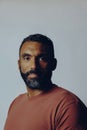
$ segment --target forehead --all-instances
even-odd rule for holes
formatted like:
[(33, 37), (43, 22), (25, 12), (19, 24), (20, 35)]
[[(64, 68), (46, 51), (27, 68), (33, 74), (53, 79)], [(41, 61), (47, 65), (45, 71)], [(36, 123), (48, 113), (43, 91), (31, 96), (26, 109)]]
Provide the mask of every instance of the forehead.
[(41, 43), (37, 42), (33, 41), (35, 42), (31, 41), (26, 41), (22, 46), (20, 52), (20, 54), (29, 52), (32, 53), (36, 53), (34, 52), (38, 53), (42, 53), (40, 52), (45, 53), (46, 53), (46, 45), (45, 45)]

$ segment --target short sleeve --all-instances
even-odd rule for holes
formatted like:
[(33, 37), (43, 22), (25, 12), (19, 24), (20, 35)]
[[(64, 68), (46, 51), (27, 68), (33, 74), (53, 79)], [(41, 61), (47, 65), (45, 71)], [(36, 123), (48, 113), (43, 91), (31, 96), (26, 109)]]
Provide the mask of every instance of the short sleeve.
[(67, 96), (61, 100), (60, 106), (59, 104), (56, 110), (55, 123), (55, 130), (87, 130), (87, 109), (85, 105), (77, 98), (74, 97), (74, 98), (71, 96), (69, 95)]

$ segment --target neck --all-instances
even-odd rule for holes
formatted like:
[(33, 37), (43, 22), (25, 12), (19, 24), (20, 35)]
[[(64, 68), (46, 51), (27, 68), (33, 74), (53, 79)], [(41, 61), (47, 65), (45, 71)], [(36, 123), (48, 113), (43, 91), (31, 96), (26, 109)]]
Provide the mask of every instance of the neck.
[(35, 90), (28, 88), (27, 89), (27, 95), (30, 97), (32, 97), (40, 94), (44, 91), (40, 90), (34, 89)]
[(48, 83), (50, 84), (44, 85), (44, 89), (40, 90), (41, 89), (32, 89), (28, 87), (27, 88), (27, 94), (30, 98), (31, 97), (41, 94), (41, 93), (49, 91), (52, 87), (53, 86), (52, 82)]

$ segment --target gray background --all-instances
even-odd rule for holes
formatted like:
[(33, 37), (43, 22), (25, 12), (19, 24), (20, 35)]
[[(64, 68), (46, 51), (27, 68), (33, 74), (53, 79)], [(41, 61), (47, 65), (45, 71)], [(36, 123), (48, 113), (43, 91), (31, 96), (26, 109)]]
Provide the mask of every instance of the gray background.
[(14, 0), (16, 1), (10, 0), (0, 0), (0, 130), (3, 130), (3, 125), (4, 125), (7, 114), (8, 109), (10, 104), (15, 97), (21, 93), (25, 92), (26, 91), (24, 82), (22, 80), (19, 72), (17, 63), (18, 57), (18, 50), (20, 45), (23, 38), (33, 33), (41, 33), (46, 35), (52, 39), (54, 43), (55, 51), (55, 57), (56, 55), (58, 61), (58, 65), (57, 68), (53, 74), (53, 79), (52, 77), (53, 82), (71, 91), (81, 98), (81, 99), (87, 106), (87, 0)]

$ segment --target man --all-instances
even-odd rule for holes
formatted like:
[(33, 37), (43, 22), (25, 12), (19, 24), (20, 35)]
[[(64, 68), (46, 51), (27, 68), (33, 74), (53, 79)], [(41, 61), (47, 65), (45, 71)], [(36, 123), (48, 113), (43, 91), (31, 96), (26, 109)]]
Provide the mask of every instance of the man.
[(52, 83), (51, 79), (52, 73), (55, 70), (57, 61), (56, 60), (54, 54), (54, 50), (53, 43), (48, 37), (41, 34), (33, 34), (24, 39), (20, 47), (19, 52), (19, 58), (18, 63), (20, 72), (23, 79), (26, 85), (27, 91), (27, 93), (22, 94), (15, 99), (12, 103), (9, 109), (7, 119), (5, 125), (4, 130), (87, 130), (87, 111), (86, 106), (82, 103), (80, 99), (72, 93)]

